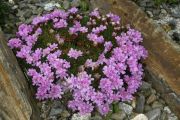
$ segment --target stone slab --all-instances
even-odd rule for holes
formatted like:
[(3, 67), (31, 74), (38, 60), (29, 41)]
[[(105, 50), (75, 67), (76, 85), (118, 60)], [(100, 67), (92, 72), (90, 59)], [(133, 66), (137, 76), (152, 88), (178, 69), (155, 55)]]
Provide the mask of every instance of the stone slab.
[[(148, 18), (146, 14), (133, 2), (129, 0), (91, 0), (92, 8), (99, 8), (101, 12), (105, 13), (110, 12), (112, 12), (116, 14), (121, 16), (121, 24), (125, 25), (129, 24), (134, 27), (138, 30), (142, 32), (144, 39), (143, 44), (148, 51), (148, 57), (144, 62), (146, 65), (145, 69), (146, 73), (150, 73), (145, 75), (146, 79), (152, 82), (153, 86), (154, 87), (161, 93), (162, 97), (164, 97), (166, 101), (177, 115), (180, 118), (180, 84), (180, 47), (174, 43), (161, 27), (154, 23), (152, 19)], [(169, 98), (171, 95), (171, 99)]]
[(40, 120), (40, 117), (39, 112), (37, 106), (34, 101), (30, 91), (30, 87), (28, 85), (23, 73), (20, 68), (17, 62), (16, 58), (13, 53), (11, 49), (7, 46), (7, 42), (0, 31), (0, 120), (31, 120), (29, 119), (36, 120)]

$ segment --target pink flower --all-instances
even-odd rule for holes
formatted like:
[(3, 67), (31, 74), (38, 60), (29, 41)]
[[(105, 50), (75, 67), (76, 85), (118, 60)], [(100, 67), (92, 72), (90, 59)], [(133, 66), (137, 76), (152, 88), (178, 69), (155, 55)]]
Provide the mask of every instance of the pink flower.
[(77, 13), (78, 11), (79, 10), (75, 7), (73, 7), (67, 11), (73, 14)]
[(104, 50), (105, 53), (109, 51), (110, 51), (113, 46), (112, 42), (110, 41), (106, 42), (104, 44), (105, 49)]
[(102, 25), (100, 25), (100, 26), (92, 29), (92, 32), (96, 34), (97, 34), (105, 30), (106, 28), (107, 30), (107, 27)]
[(49, 92), (49, 98), (55, 99), (60, 98), (61, 98), (61, 96), (63, 93), (61, 87), (58, 85), (51, 85), (51, 88)]
[(64, 42), (64, 38), (61, 38), (59, 34), (56, 34), (55, 37), (57, 40), (59, 44), (63, 44)]
[(54, 24), (54, 28), (62, 28), (67, 27), (67, 23), (66, 20), (62, 19), (59, 20), (59, 21)]
[(94, 9), (90, 14), (90, 16), (100, 17), (100, 15), (98, 9), (99, 8)]
[(17, 35), (22, 37), (24, 39), (32, 32), (33, 28), (33, 26), (25, 24), (21, 24), (18, 28), (18, 30)]
[(111, 21), (117, 24), (121, 23), (120, 22), (120, 17), (112, 13), (108, 13), (106, 16), (111, 19)]
[(69, 33), (72, 34), (77, 34), (77, 32), (79, 32), (86, 33), (88, 30), (88, 28), (84, 27), (82, 27), (80, 22), (76, 21), (75, 20), (73, 27), (70, 27), (69, 29)]
[(92, 40), (95, 44), (98, 43), (103, 43), (104, 41), (104, 37), (102, 36), (98, 36), (97, 34), (91, 33), (87, 35), (87, 37), (91, 42)]
[(68, 53), (68, 56), (71, 58), (77, 59), (78, 57), (82, 56), (83, 53), (79, 50), (78, 50), (71, 48)]
[(9, 40), (8, 45), (10, 47), (13, 49), (14, 48), (20, 48), (22, 45), (22, 41), (18, 38), (13, 38)]

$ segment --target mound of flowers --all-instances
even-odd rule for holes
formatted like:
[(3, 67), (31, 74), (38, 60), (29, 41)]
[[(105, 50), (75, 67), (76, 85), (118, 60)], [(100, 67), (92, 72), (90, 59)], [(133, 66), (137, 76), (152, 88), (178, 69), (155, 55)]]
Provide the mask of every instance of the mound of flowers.
[(106, 115), (110, 110), (110, 106), (113, 102), (122, 101), (127, 101), (132, 99), (133, 95), (141, 84), (143, 72), (141, 60), (147, 58), (147, 52), (141, 44), (143, 39), (140, 32), (127, 26), (125, 27), (120, 24), (120, 17), (112, 13), (109, 13), (105, 15), (101, 15), (97, 8), (87, 15), (79, 12), (77, 8), (72, 8), (66, 11), (62, 10), (55, 10), (50, 13), (34, 18), (31, 24), (20, 24), (16, 37), (9, 40), (8, 44), (15, 52), (17, 57), (21, 59), (25, 62), (28, 76), (31, 78), (33, 87), (34, 85), (37, 89), (36, 98), (40, 100), (53, 99), (68, 99), (68, 107), (74, 111), (83, 114), (90, 113), (96, 109), (103, 115)]

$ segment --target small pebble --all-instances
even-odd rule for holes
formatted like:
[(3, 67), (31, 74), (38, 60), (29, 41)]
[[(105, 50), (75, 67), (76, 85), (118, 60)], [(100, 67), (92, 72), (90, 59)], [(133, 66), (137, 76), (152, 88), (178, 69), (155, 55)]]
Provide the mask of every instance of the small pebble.
[(169, 107), (167, 105), (165, 108), (164, 106), (164, 111), (166, 111), (169, 115), (171, 112), (171, 111)]
[(158, 120), (159, 119), (161, 114), (161, 110), (159, 108), (155, 108), (157, 109), (154, 109), (150, 111), (145, 114), (148, 118), (148, 120)]
[(124, 111), (126, 114), (130, 115), (132, 113), (133, 107), (125, 103), (120, 102), (119, 105), (120, 109)]
[(152, 94), (148, 97), (148, 98), (146, 103), (149, 104), (150, 104), (156, 100), (156, 95)]
[(163, 106), (160, 102), (156, 101), (152, 104), (152, 108), (163, 108)]
[(150, 111), (152, 109), (150, 105), (145, 105), (144, 110), (146, 112)]
[(50, 112), (49, 116), (60, 116), (60, 115), (63, 110), (60, 108), (52, 108)]
[(147, 116), (143, 114), (139, 114), (132, 119), (130, 120), (148, 120)]
[(111, 118), (114, 120), (122, 120), (126, 117), (126, 113), (124, 111), (120, 111), (120, 112), (112, 114)]
[(137, 98), (137, 102), (135, 110), (137, 113), (143, 113), (144, 110), (145, 98), (143, 95), (141, 95)]
[(153, 13), (150, 11), (146, 11), (147, 15), (151, 18), (153, 17)]

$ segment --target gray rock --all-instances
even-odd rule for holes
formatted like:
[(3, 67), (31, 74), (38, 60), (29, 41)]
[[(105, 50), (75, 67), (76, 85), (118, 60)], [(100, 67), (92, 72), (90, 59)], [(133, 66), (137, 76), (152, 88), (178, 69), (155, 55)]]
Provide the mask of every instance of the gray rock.
[(78, 7), (80, 4), (80, 0), (74, 0), (71, 2), (71, 6), (76, 7)]
[(12, 8), (13, 10), (18, 9), (18, 5), (14, 5)]
[(70, 113), (66, 110), (64, 110), (61, 114), (62, 117), (65, 118), (69, 117), (70, 115)]
[(164, 100), (159, 98), (160, 99), (158, 99), (160, 103), (164, 106), (166, 104)]
[(151, 18), (153, 17), (153, 13), (150, 11), (146, 11), (147, 15)]
[(65, 0), (64, 2), (63, 0), (63, 7), (64, 9), (68, 9), (70, 6), (70, 5), (69, 1)]
[(143, 113), (144, 110), (145, 98), (143, 95), (140, 95), (137, 100), (137, 102), (135, 110), (137, 113)]
[(146, 1), (140, 1), (139, 5), (142, 7), (146, 7)]
[(152, 1), (148, 1), (146, 5), (146, 7), (153, 7), (154, 6), (154, 2)]
[(111, 118), (114, 120), (122, 120), (126, 117), (126, 113), (124, 111), (120, 111), (120, 112), (112, 114)]
[(101, 116), (97, 115), (96, 114), (93, 118), (92, 116), (90, 120), (103, 120), (103, 118)]
[(163, 108), (163, 106), (160, 102), (156, 101), (152, 104), (152, 108)]
[(148, 120), (147, 116), (143, 114), (139, 114), (132, 119), (130, 120)]
[(147, 105), (145, 105), (144, 110), (146, 112), (148, 112), (152, 109), (151, 106)]
[[(44, 11), (43, 10), (42, 8), (33, 7), (35, 8), (32, 10), (33, 15), (38, 15), (39, 13), (40, 12)], [(40, 10), (41, 10), (42, 11), (40, 11)]]
[(60, 108), (52, 108), (50, 112), (49, 116), (60, 116), (60, 115), (63, 110)]
[(160, 118), (160, 120), (167, 120), (168, 118), (168, 116), (166, 112), (163, 112)]
[(156, 94), (157, 93), (155, 89), (152, 88), (151, 91), (152, 94)]
[(60, 4), (53, 2), (51, 2), (44, 5), (44, 10), (49, 11), (53, 10), (55, 8), (60, 7)]
[(54, 102), (53, 100), (53, 103), (51, 107), (54, 108), (58, 108), (65, 109), (62, 104), (59, 100), (55, 100)]
[(150, 104), (156, 100), (156, 95), (155, 94), (151, 94), (148, 98), (146, 103), (149, 104)]
[(166, 5), (168, 4), (162, 3), (162, 8), (163, 8), (168, 11), (170, 11), (168, 6)]
[(172, 29), (176, 29), (176, 24), (178, 23), (174, 20), (170, 20), (168, 23), (171, 28)]
[(27, 24), (31, 23), (35, 16), (31, 16), (30, 18), (26, 19), (25, 23)]
[(32, 4), (34, 4), (38, 1), (36, 0), (29, 0), (28, 2)]
[(159, 10), (161, 9), (155, 9), (152, 11), (154, 15), (159, 15), (161, 11)]
[(149, 90), (152, 86), (150, 86), (152, 85), (147, 82), (143, 81), (142, 80), (142, 84), (139, 89), (143, 91)]
[(148, 120), (158, 120), (159, 119), (161, 114), (161, 110), (159, 108), (155, 108), (157, 109), (154, 109), (150, 111), (145, 114), (148, 118)]
[(25, 14), (23, 10), (22, 12), (19, 8), (18, 11), (19, 12), (15, 15), (19, 17), (25, 16), (23, 15)]
[(27, 18), (31, 17), (32, 13), (32, 11), (27, 9), (24, 14), (24, 17)]
[(167, 13), (168, 12), (164, 9), (161, 9), (161, 14), (162, 14), (166, 15)]
[(134, 109), (136, 106), (136, 99), (133, 99), (131, 103), (131, 105)]
[(19, 8), (20, 10), (27, 9), (28, 8), (27, 3), (19, 3)]
[(180, 18), (180, 14), (178, 13), (176, 14), (172, 14), (172, 17), (179, 18)]
[(168, 113), (169, 114), (171, 114), (171, 111), (169, 107), (167, 105), (165, 108), (164, 106), (164, 111)]
[(25, 22), (26, 19), (22, 16), (18, 19), (22, 22)]
[(168, 115), (168, 120), (178, 120), (178, 117), (173, 114), (169, 114), (171, 115)]
[(133, 107), (125, 103), (120, 102), (119, 105), (120, 109), (124, 111), (126, 114), (130, 115), (132, 113)]
[(72, 119), (70, 120), (89, 120), (91, 116), (90, 114), (83, 115), (77, 114), (73, 114)]

